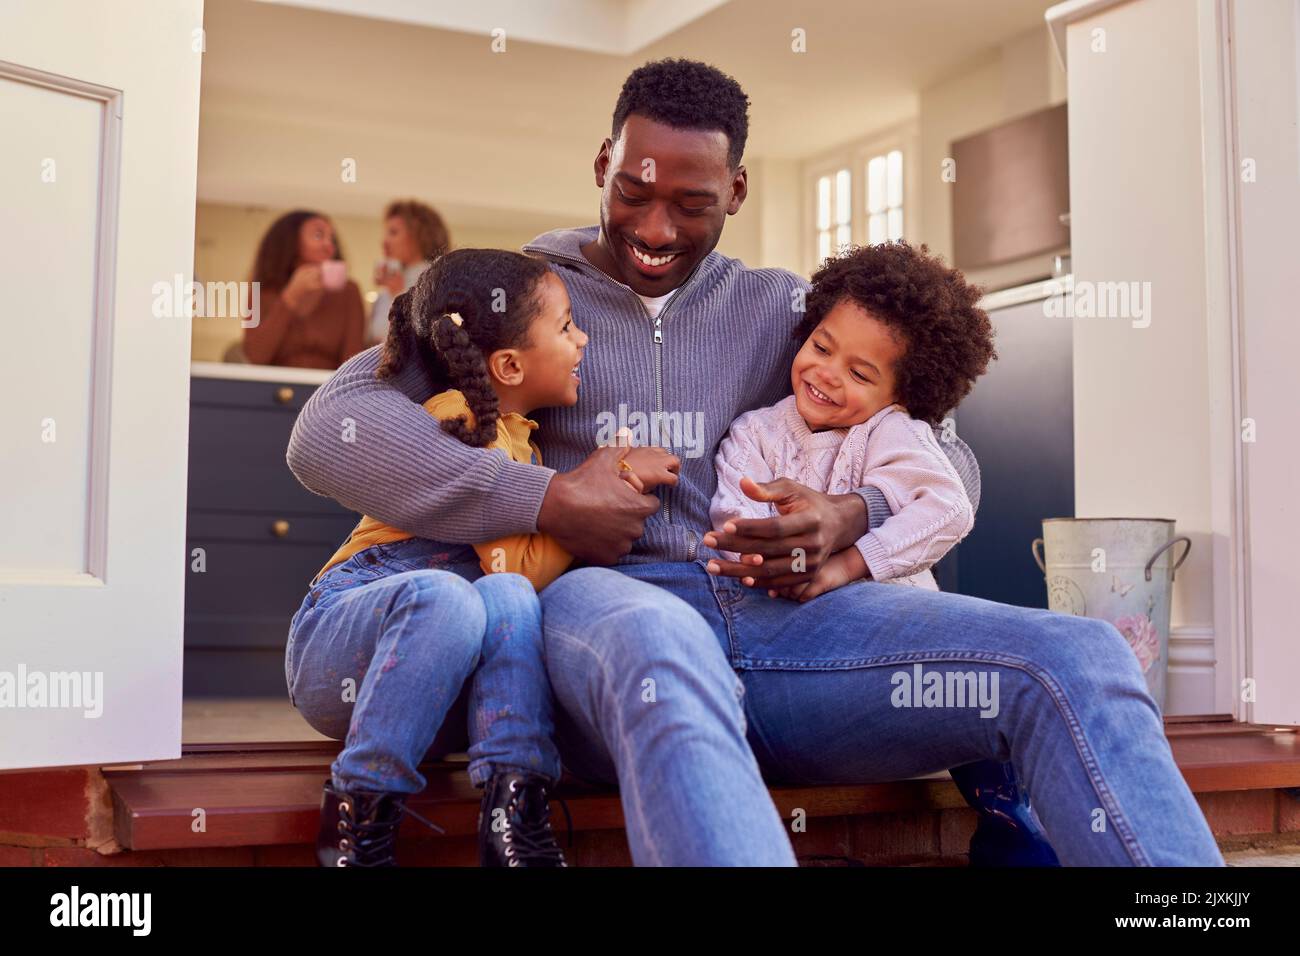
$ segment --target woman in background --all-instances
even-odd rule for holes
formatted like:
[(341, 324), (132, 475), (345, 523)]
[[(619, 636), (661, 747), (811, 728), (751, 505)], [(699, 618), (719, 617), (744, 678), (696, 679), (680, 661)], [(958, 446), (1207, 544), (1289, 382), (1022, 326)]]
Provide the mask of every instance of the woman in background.
[(332, 224), (325, 216), (309, 210), (296, 210), (280, 216), (265, 233), (259, 245), (251, 276), (259, 304), (256, 324), (244, 330), (243, 348), (249, 363), (333, 370), (364, 347), (364, 307), (358, 286), (348, 277)]
[(372, 307), (366, 340), (368, 345), (386, 342), (389, 312), (394, 298), (411, 287), (432, 260), (450, 249), (450, 239), (448, 230), (441, 216), (432, 208), (415, 200), (398, 200), (390, 203), (384, 213), (384, 230), (382, 243), (384, 260), (376, 266), (374, 282), (380, 292)]

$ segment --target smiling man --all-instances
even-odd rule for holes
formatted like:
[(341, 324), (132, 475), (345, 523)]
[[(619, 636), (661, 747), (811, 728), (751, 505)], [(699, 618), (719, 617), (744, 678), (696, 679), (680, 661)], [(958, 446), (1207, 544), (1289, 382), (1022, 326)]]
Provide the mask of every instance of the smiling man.
[[(306, 487), (424, 538), (473, 543), (517, 533), (547, 532), (587, 565), (570, 571), (541, 592), (547, 669), (556, 696), (558, 743), (567, 768), (584, 777), (619, 783), (632, 856), (637, 864), (778, 865), (794, 863), (789, 837), (763, 782), (858, 783), (896, 779), (987, 761), (1009, 762), (1026, 782), (1062, 863), (1219, 865), (1216, 843), (1171, 757), (1160, 718), (1130, 649), (1110, 624), (876, 582), (843, 587), (805, 603), (767, 597), (766, 590), (809, 580), (821, 564), (889, 516), (888, 504), (874, 487), (829, 496), (780, 478), (763, 486), (779, 517), (736, 521), (733, 533), (708, 527), (715, 451), (736, 416), (789, 395), (805, 281), (781, 269), (752, 269), (715, 251), (726, 217), (740, 211), (746, 194), (747, 97), (734, 80), (702, 62), (669, 60), (646, 64), (628, 76), (595, 162), (601, 225), (546, 233), (524, 249), (547, 260), (567, 286), (575, 319), (589, 335), (577, 405), (537, 411), (538, 439), (551, 470), (464, 445), (442, 431), (420, 405), (436, 387), (416, 365), (392, 383), (375, 379), (376, 350), (355, 357), (310, 399), (297, 422), (287, 459)], [(618, 448), (596, 448), (602, 422), (626, 408), (647, 416), (689, 416), (702, 433), (638, 493), (617, 476)], [(996, 715), (985, 718), (970, 708), (898, 708), (891, 676), (922, 661), (932, 674), (984, 672), (1000, 692)], [(338, 440), (347, 420), (355, 422), (355, 442)], [(976, 498), (973, 464), (966, 460), (965, 480)], [(723, 559), (723, 550), (748, 556), (742, 563)]]
[[(707, 73), (697, 77), (712, 94), (711, 113), (721, 127), (713, 130), (698, 111), (698, 84), (695, 96), (672, 101), (655, 84), (662, 81), (664, 72), (645, 69), (630, 76), (615, 109), (612, 138), (604, 141), (595, 162), (596, 184), (602, 189), (601, 228), (596, 239), (581, 246), (583, 255), (607, 275), (624, 283), (642, 297), (656, 299), (673, 294), (718, 242), (726, 216), (735, 215), (747, 196), (747, 175), (740, 158), (746, 134), (747, 100), (738, 86), (719, 85)], [(676, 67), (678, 81), (691, 84), (694, 65), (683, 62)]]

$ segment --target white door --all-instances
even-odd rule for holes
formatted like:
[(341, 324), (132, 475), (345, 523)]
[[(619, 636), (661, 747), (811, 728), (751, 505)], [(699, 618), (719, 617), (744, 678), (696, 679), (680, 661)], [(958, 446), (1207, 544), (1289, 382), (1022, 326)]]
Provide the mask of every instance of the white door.
[(1296, 277), (1300, 272), (1300, 77), (1300, 2), (1293, 0), (1236, 0), (1230, 4), (1232, 36), (1238, 209), (1237, 266), (1241, 328), (1242, 408), (1246, 418), (1243, 473), (1245, 493), (1248, 637), (1243, 674), (1254, 681), (1251, 720), (1258, 723), (1300, 725), (1300, 633), (1296, 602), (1300, 592), (1300, 505), (1295, 498), (1300, 470), (1300, 406), (1295, 365), (1300, 352), (1300, 324), (1296, 308)]
[(0, 769), (135, 761), (179, 756), (190, 328), (182, 307), (155, 292), (162, 284), (188, 286), (192, 271), (203, 0), (6, 0), (0, 7), (0, 425)]

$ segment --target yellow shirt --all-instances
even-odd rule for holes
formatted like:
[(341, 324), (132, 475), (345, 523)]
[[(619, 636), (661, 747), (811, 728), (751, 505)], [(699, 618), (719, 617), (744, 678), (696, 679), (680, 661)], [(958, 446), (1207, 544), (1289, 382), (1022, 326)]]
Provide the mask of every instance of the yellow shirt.
[[(573, 559), (554, 539), (543, 533), (524, 533), (472, 545), (479, 556), (482, 569), (488, 573), (504, 571), (518, 573), (528, 578), (539, 592), (565, 571)], [(509, 412), (498, 419), (497, 438), (486, 447), (500, 450), (517, 462), (542, 464), (540, 451), (531, 439), (531, 433), (539, 424), (517, 412)], [(312, 581), (313, 585), (331, 568), (372, 545), (408, 540), (416, 536), (364, 515), (347, 539)], [(456, 389), (449, 389), (433, 396), (424, 403), (424, 409), (440, 420), (465, 416), (472, 428), (476, 421), (462, 393)]]

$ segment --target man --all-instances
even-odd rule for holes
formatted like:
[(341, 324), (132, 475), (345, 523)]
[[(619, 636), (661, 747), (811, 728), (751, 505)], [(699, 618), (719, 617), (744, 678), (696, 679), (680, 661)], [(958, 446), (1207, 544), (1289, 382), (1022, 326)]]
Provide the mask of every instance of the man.
[[(303, 408), (289, 450), (289, 464), (306, 487), (413, 533), (440, 540), (476, 542), (518, 532), (546, 531), (588, 566), (570, 571), (541, 593), (548, 673), (556, 695), (560, 747), (567, 767), (586, 777), (619, 782), (633, 860), (639, 864), (791, 864), (792, 847), (762, 782), (849, 783), (896, 779), (982, 761), (1010, 762), (1025, 781), (1054, 846), (1065, 864), (1221, 864), (1214, 840), (1172, 759), (1160, 718), (1129, 648), (1108, 623), (873, 582), (843, 587), (804, 603), (766, 596), (767, 589), (807, 581), (830, 555), (851, 545), (888, 515), (888, 505), (868, 488), (830, 496), (780, 478), (762, 487), (781, 515), (711, 530), (707, 511), (716, 483), (713, 454), (735, 416), (786, 396), (804, 280), (780, 269), (751, 269), (714, 251), (727, 216), (739, 212), (746, 195), (747, 98), (735, 81), (705, 64), (672, 59), (646, 65), (628, 76), (595, 163), (601, 226), (547, 233), (524, 249), (548, 260), (567, 286), (576, 320), (589, 334), (577, 406), (538, 411), (539, 441), (554, 472), (468, 447), (447, 436), (419, 406), (433, 386), (414, 370), (395, 387), (374, 380), (374, 351), (346, 364)], [(965, 707), (900, 706), (897, 675), (966, 674), (976, 667), (1000, 689), (996, 713)], [(618, 477), (615, 448), (596, 448), (620, 427), (655, 423), (643, 437), (679, 452), (641, 495)]]

